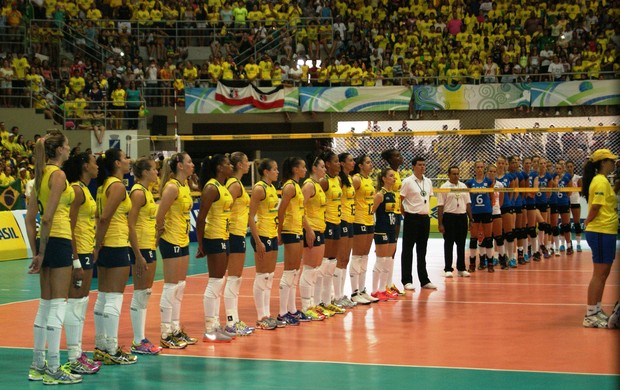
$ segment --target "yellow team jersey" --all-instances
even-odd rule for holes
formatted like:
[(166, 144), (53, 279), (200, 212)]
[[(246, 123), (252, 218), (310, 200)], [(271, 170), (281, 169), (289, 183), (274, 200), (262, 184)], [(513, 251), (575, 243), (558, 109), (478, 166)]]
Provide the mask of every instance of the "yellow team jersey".
[(394, 192), (395, 198), (395, 202), (394, 213), (397, 214), (401, 214), (400, 199), (400, 190), (402, 187), (402, 182), (400, 174), (398, 171), (394, 171), (395, 175), (395, 182), (392, 191)]
[(303, 206), (304, 197), (301, 188), (297, 182), (291, 179), (284, 183), (282, 190), (288, 185), (293, 185), (295, 189), (295, 194), (291, 199), (285, 211), (284, 221), (282, 221), (282, 233), (297, 234), (301, 235), (303, 232), (303, 226), (304, 204)]
[(308, 200), (307, 207), (305, 208), (306, 218), (313, 231), (324, 232), (326, 228), (325, 218), (326, 200), (325, 193), (318, 182), (312, 180), (312, 184), (314, 185), (315, 193), (313, 197)]
[(240, 197), (234, 200), (230, 218), (229, 233), (238, 236), (245, 236), (247, 232), (250, 198), (241, 182), (236, 178), (229, 178), (226, 184), (227, 190), (233, 183), (239, 183), (242, 192)]
[(135, 227), (138, 240), (138, 245), (139, 249), (156, 250), (156, 217), (158, 206), (155, 202), (152, 193), (140, 183), (137, 183), (131, 188), (130, 195), (135, 191), (143, 191), (145, 198), (145, 203), (141, 208), (139, 212)]
[(190, 192), (189, 185), (180, 183), (177, 179), (170, 179), (165, 185), (175, 185), (178, 189), (178, 195), (167, 212), (165, 217), (164, 228), (164, 232), (160, 237), (171, 244), (182, 247), (189, 245), (190, 216), (190, 212), (193, 202)]
[(355, 193), (355, 206), (356, 212), (354, 218), (354, 223), (369, 226), (374, 226), (374, 216), (372, 210), (375, 192), (372, 179), (369, 177), (363, 177), (360, 173), (353, 175), (360, 178), (361, 183), (359, 188)]
[(588, 232), (593, 232), (616, 235), (618, 232), (618, 225), (617, 200), (616, 195), (608, 179), (604, 175), (598, 174), (593, 178), (589, 188), (588, 207), (590, 210), (593, 205), (602, 205), (596, 217), (588, 223), (585, 230)]
[(264, 188), (265, 192), (265, 198), (260, 202), (257, 213), (257, 227), (259, 236), (270, 238), (277, 237), (277, 229), (278, 219), (277, 215), (278, 211), (278, 205), (279, 201), (275, 187), (271, 184), (269, 185), (261, 180), (255, 184)]
[(84, 201), (80, 206), (75, 227), (73, 232), (77, 251), (78, 254), (92, 254), (94, 249), (95, 241), (95, 225), (96, 203), (87, 186), (80, 181), (71, 183), (71, 187), (77, 187), (81, 189), (84, 195)]
[[(51, 228), (49, 237), (61, 238), (71, 240), (72, 236), (70, 221), (70, 206), (74, 199), (75, 194), (73, 189), (65, 179), (65, 187), (60, 197), (59, 202), (51, 222)], [(39, 212), (43, 218), (45, 215), (45, 208), (51, 193), (49, 186), (49, 182), (52, 174), (60, 169), (57, 165), (45, 165), (40, 189), (37, 195)], [(40, 236), (40, 229), (37, 234)]]
[[(128, 195), (126, 193), (124, 198), (120, 203), (117, 209), (112, 216), (111, 220), (103, 241), (103, 246), (110, 247), (125, 247), (129, 246), (128, 237), (129, 239), (128, 214), (131, 209), (131, 201)], [(116, 177), (108, 177), (102, 186), (99, 187), (97, 191), (97, 205), (99, 216), (101, 216), (108, 200), (107, 189), (113, 184), (117, 182), (124, 186), (122, 181)]]
[(351, 185), (342, 187), (343, 192), (343, 196), (341, 198), (341, 220), (349, 223), (353, 223), (355, 214), (355, 190), (352, 184), (352, 179), (349, 175), (349, 182)]
[(333, 223), (331, 224), (339, 225), (341, 221), (341, 207), (341, 201), (343, 193), (340, 183), (339, 177), (334, 177), (326, 176), (328, 181), (328, 188), (325, 192), (326, 200), (326, 207), (325, 218), (326, 222)]
[(226, 187), (218, 182), (216, 179), (212, 178), (207, 182), (205, 186), (214, 185), (219, 193), (219, 198), (211, 204), (211, 206), (206, 217), (206, 223), (204, 237), (208, 239), (221, 239), (228, 240), (229, 236), (229, 225), (232, 212), (233, 199), (230, 193)]

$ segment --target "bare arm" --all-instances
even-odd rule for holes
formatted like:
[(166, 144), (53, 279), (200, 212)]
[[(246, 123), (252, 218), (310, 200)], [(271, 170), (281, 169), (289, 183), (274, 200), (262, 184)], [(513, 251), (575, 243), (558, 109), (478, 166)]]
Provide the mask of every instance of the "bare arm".
[(120, 203), (124, 200), (127, 195), (124, 185), (120, 182), (118, 182), (110, 185), (107, 190), (108, 194), (108, 200), (99, 218), (96, 235), (95, 246), (95, 253), (98, 254), (98, 252), (104, 244), (104, 238), (106, 234), (113, 216), (116, 212)]
[(165, 186), (163, 190), (161, 195), (160, 202), (156, 216), (156, 221), (157, 241), (159, 238), (164, 232), (164, 227), (165, 217), (168, 211), (178, 195), (178, 188), (174, 185), (170, 184)]
[[(309, 181), (304, 184), (302, 188), (302, 192), (304, 196), (304, 209), (308, 211), (308, 203), (311, 198), (315, 195), (315, 189), (313, 184)], [(309, 248), (312, 248), (315, 239), (315, 235), (313, 230), (306, 218), (304, 216), (304, 223), (306, 234), (306, 242)]]
[(136, 190), (132, 192), (130, 196), (132, 203), (132, 207), (128, 215), (129, 235), (129, 239), (130, 245), (134, 253), (135, 260), (136, 272), (138, 274), (148, 269), (148, 265), (141, 253), (138, 242), (137, 232), (135, 227), (137, 222), (140, 210), (146, 204), (146, 198), (143, 191)]
[(204, 237), (206, 218), (211, 207), (213, 203), (219, 199), (219, 193), (217, 189), (214, 185), (206, 185), (203, 189), (201, 196), (201, 200), (199, 212), (196, 221), (196, 236), (198, 244), (198, 251), (196, 257), (199, 258), (203, 257), (207, 254), (204, 251), (202, 239)]
[(280, 221), (277, 227), (278, 237), (278, 241), (281, 246), (282, 243), (281, 235), (282, 231), (282, 227), (284, 223), (287, 208), (291, 199), (296, 195), (295, 186), (292, 184), (287, 184), (282, 190), (281, 199), (278, 210), (278, 221)]
[(258, 229), (256, 224), (255, 217), (260, 203), (266, 196), (265, 190), (261, 185), (256, 185), (253, 189), (250, 203), (249, 214), (249, 219), (248, 221), (251, 234), (255, 242), (256, 248), (256, 260), (262, 260), (266, 252), (266, 249), (264, 245), (261, 241), (258, 233)]

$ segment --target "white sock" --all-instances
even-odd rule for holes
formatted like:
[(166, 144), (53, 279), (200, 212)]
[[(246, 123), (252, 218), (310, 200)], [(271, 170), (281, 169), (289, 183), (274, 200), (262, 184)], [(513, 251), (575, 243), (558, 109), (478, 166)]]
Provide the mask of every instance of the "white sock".
[(334, 272), (333, 284), (334, 294), (335, 298), (338, 299), (342, 298), (344, 294), (343, 295), (342, 282), (342, 277), (346, 270), (341, 268), (336, 268)]
[[(545, 234), (543, 230), (539, 228), (538, 235), (538, 241), (542, 247), (543, 244), (544, 246), (545, 244)], [(534, 250), (538, 250), (538, 248), (533, 245), (532, 248)]]
[(254, 300), (257, 312), (258, 319), (261, 320), (265, 315), (265, 308), (264, 304), (265, 300), (264, 298), (265, 292), (264, 286), (266, 286), (268, 278), (269, 273), (257, 273), (254, 282), (253, 286), (253, 290)]
[(529, 241), (532, 249), (532, 253), (540, 252), (539, 251), (538, 245), (538, 241), (537, 237), (530, 237)]
[(83, 352), (82, 348), (83, 332), (86, 315), (86, 312), (88, 308), (89, 298), (89, 296), (87, 296), (82, 298), (79, 307), (81, 311), (80, 312), (80, 325), (78, 337), (79, 342), (79, 346), (80, 356)]
[(161, 329), (161, 337), (165, 339), (172, 333), (172, 308), (174, 299), (175, 291), (177, 287), (177, 284), (171, 283), (164, 283), (164, 284), (160, 301)]
[(505, 252), (509, 258), (509, 260), (513, 258), (514, 256), (514, 241), (512, 242), (505, 241), (506, 252)]
[(221, 293), (224, 281), (224, 278), (212, 278), (210, 277), (206, 288), (203, 297), (204, 314), (205, 318), (214, 318), (218, 316), (219, 310), (219, 306), (217, 306), (218, 301), (218, 297)]
[(296, 270), (284, 270), (279, 284), (279, 294), (280, 302), (279, 311), (279, 315), (285, 315), (288, 311), (290, 295), (291, 288), (293, 288)]
[(506, 254), (505, 245), (500, 245), (502, 246), (497, 246), (498, 253), (502, 256)]
[(297, 294), (297, 290), (299, 285), (300, 275), (301, 274), (300, 270), (294, 270), (293, 286), (291, 288), (289, 292), (289, 298), (288, 300), (287, 311), (291, 313), (296, 313), (297, 311), (297, 304), (296, 300)]
[(106, 293), (99, 291), (97, 297), (94, 307), (94, 314), (95, 336), (95, 347), (101, 350), (105, 350), (105, 340), (106, 336), (105, 332), (105, 328), (103, 324), (103, 313), (105, 305), (106, 299)]
[(51, 372), (56, 372), (60, 366), (60, 343), (67, 302), (65, 298), (56, 298), (51, 300), (48, 314), (46, 330), (47, 334), (48, 349), (47, 360), (48, 367)]
[(235, 276), (228, 276), (224, 291), (224, 305), (225, 305), (227, 325), (230, 326), (234, 325), (235, 323), (239, 321), (238, 306), (238, 299), (241, 283), (242, 278)]
[(317, 267), (316, 278), (314, 286), (313, 297), (313, 301), (312, 306), (316, 305), (320, 303), (324, 303), (322, 299), (323, 279), (327, 270), (328, 265), (327, 262), (328, 258), (323, 258), (321, 264)]
[(336, 259), (327, 259), (325, 263), (326, 263), (322, 282), (321, 297), (321, 301), (326, 304), (330, 304), (332, 300), (331, 298), (332, 292), (332, 287), (334, 279), (334, 274), (336, 266)]
[(47, 331), (46, 330), (51, 301), (49, 300), (40, 299), (39, 304), (34, 323), (34, 337), (33, 360), (33, 365), (38, 368), (44, 367), (46, 358)]
[(586, 315), (588, 316), (593, 315), (599, 312), (600, 311), (597, 306), (598, 305), (587, 305), (587, 310)]
[(383, 257), (377, 257), (373, 268), (372, 275), (372, 281), (371, 292), (376, 292), (380, 290), (379, 288), (380, 282), (380, 276), (382, 272), (382, 267)]
[(133, 331), (133, 340), (134, 344), (139, 344), (145, 338), (145, 328), (147, 309), (148, 304), (151, 294), (151, 289), (146, 289), (134, 290), (130, 307), (130, 313)]
[(360, 290), (360, 270), (361, 264), (360, 264), (362, 256), (358, 255), (352, 255), (351, 258), (349, 270), (350, 279), (352, 292), (354, 293)]
[(394, 285), (393, 281), (394, 261), (394, 257), (389, 256), (390, 260), (388, 263), (387, 285), (386, 287), (390, 287)]
[(81, 323), (80, 319), (81, 309), (81, 298), (69, 298), (67, 302), (65, 313), (64, 325), (68, 355), (68, 361), (75, 361), (81, 354), (79, 346), (80, 342), (79, 338)]
[(379, 282), (379, 291), (386, 291), (388, 287), (388, 279), (390, 272), (391, 263), (393, 262), (393, 258), (387, 256), (382, 258), (382, 271), (380, 275)]
[(559, 250), (560, 242), (560, 237), (558, 234), (557, 236), (553, 236), (553, 240), (555, 249), (557, 251)]
[(112, 354), (116, 353), (118, 346), (118, 332), (120, 316), (124, 296), (123, 293), (113, 292), (106, 293), (106, 303), (104, 309), (104, 319), (103, 323), (106, 335), (106, 351)]
[(304, 265), (300, 278), (300, 282), (299, 286), (300, 294), (301, 301), (302, 311), (306, 311), (313, 306), (312, 297), (314, 286), (314, 281), (316, 280), (316, 276), (317, 268), (311, 267), (307, 265)]
[(173, 334), (177, 334), (181, 330), (180, 321), (180, 317), (181, 305), (183, 298), (186, 285), (186, 281), (182, 280), (177, 283), (177, 289), (176, 287), (172, 308), (172, 326)]
[(360, 259), (360, 266), (359, 283), (359, 287), (360, 291), (364, 291), (366, 288), (366, 283), (365, 285), (367, 273), (368, 259), (368, 255), (362, 255)]
[(577, 245), (581, 245), (581, 235), (576, 235), (576, 241)]
[(273, 272), (268, 274), (267, 283), (268, 284), (264, 286), (265, 290), (263, 298), (264, 300), (264, 306), (266, 311), (264, 316), (271, 317), (270, 310), (271, 297), (271, 293), (273, 285), (274, 274)]
[(566, 249), (566, 238), (562, 235), (561, 234), (559, 238), (560, 240), (560, 245), (565, 247)]

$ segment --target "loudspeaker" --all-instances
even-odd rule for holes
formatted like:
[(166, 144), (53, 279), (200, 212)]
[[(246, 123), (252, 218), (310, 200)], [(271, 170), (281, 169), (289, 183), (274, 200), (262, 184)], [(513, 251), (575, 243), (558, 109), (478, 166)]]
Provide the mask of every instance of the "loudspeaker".
[(153, 135), (166, 135), (167, 133), (167, 116), (165, 115), (154, 115), (152, 118), (151, 129), (150, 134)]

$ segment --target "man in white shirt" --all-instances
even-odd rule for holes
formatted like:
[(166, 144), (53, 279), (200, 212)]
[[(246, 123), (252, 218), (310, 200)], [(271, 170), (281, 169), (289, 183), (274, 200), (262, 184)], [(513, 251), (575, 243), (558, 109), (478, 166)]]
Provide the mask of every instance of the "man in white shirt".
[(466, 270), (465, 259), (465, 246), (470, 224), (472, 220), (471, 209), (471, 200), (465, 184), (459, 181), (460, 169), (456, 166), (451, 166), (448, 170), (448, 175), (449, 181), (445, 182), (440, 188), (445, 189), (464, 189), (464, 192), (453, 192), (439, 193), (437, 197), (438, 217), (438, 231), (444, 235), (444, 258), (445, 262), (444, 275), (447, 278), (452, 278), (453, 266), (453, 247), (456, 243), (457, 251), (457, 266), (458, 276), (465, 277), (471, 276)]
[(401, 193), (401, 209), (404, 215), (403, 232), (403, 245), (401, 259), (401, 282), (406, 290), (415, 291), (412, 275), (413, 250), (416, 245), (417, 265), (417, 272), (422, 288), (436, 289), (436, 286), (431, 283), (426, 269), (426, 256), (428, 239), (430, 231), (430, 198), (433, 194), (432, 181), (424, 176), (426, 165), (424, 157), (415, 157), (412, 161), (413, 174), (402, 181)]

